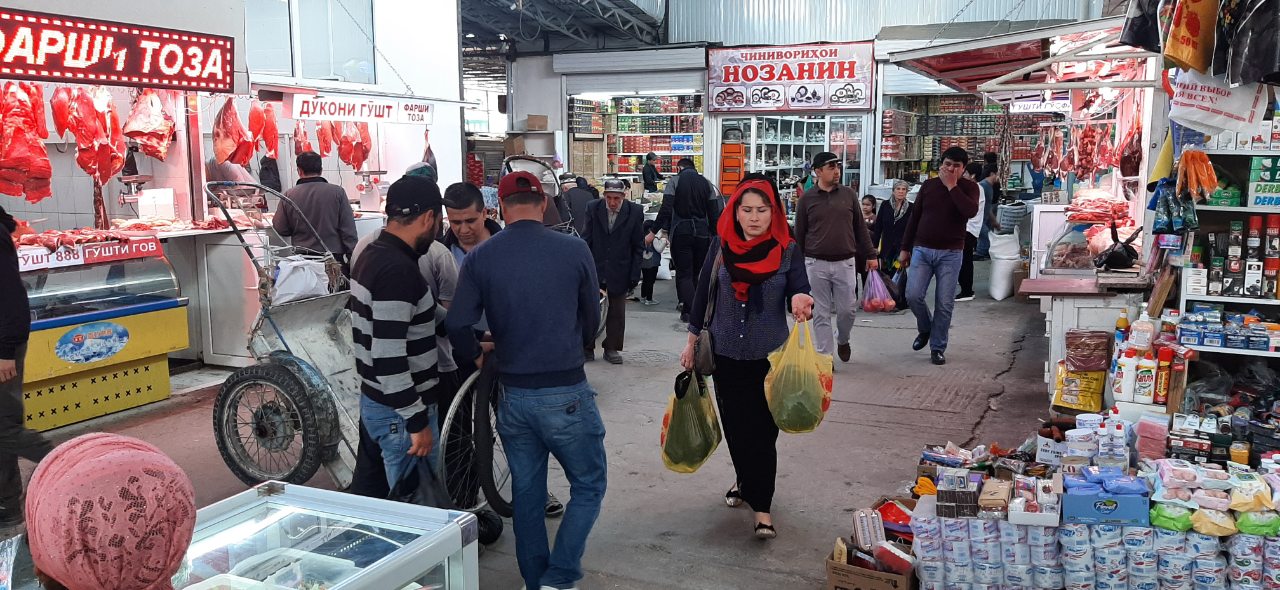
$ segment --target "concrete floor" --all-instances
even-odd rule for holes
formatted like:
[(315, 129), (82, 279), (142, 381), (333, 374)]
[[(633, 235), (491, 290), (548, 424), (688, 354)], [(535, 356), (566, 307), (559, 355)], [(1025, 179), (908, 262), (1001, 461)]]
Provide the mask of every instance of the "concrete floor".
[[(734, 479), (724, 445), (697, 474), (672, 473), (662, 466), (658, 446), (660, 426), (686, 333), (675, 312), (672, 281), (658, 282), (659, 307), (630, 304), (624, 366), (612, 366), (598, 360), (587, 367), (608, 427), (609, 489), (584, 561), (583, 589), (711, 589), (824, 588), (824, 557), (837, 536), (850, 534), (852, 511), (909, 486), (924, 443), (1021, 443), (1047, 409), (1042, 373), (1047, 346), (1037, 306), (1012, 300), (995, 302), (985, 296), (986, 263), (978, 263), (978, 301), (957, 304), (946, 367), (931, 366), (927, 352), (911, 352), (915, 320), (908, 314), (860, 314), (852, 336), (853, 358), (848, 364), (837, 362), (833, 405), (821, 428), (809, 435), (781, 435), (778, 486), (773, 513), (780, 536), (765, 544), (751, 537), (752, 515), (746, 508), (726, 509), (721, 498)], [(246, 489), (222, 463), (211, 433), (213, 390), (179, 396), (162, 403), (51, 433), (60, 440), (94, 429), (118, 432), (150, 441), (169, 453), (196, 480), (200, 507)], [(481, 558), (481, 589), (514, 590), (521, 587), (509, 529)], [(567, 502), (568, 484), (554, 461), (550, 489)], [(333, 488), (323, 472), (310, 485)]]

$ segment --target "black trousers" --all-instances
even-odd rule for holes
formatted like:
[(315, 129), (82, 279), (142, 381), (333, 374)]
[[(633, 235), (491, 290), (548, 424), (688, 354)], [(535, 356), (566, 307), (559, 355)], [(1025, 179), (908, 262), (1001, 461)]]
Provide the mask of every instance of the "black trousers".
[(710, 238), (696, 237), (690, 234), (678, 233), (671, 238), (672, 257), (675, 265), (677, 286), (677, 297), (685, 313), (691, 306), (698, 278), (706, 259), (710, 244)]
[[(379, 445), (368, 433), (360, 420), (358, 444), (352, 482), (345, 492), (352, 494), (383, 499), (387, 498), (390, 491), (386, 480), (385, 465)], [(439, 384), (436, 391), (438, 421), (442, 428), (448, 410), (461, 383), (459, 379), (460, 369), (455, 371), (439, 374)], [(467, 429), (457, 431), (450, 443), (460, 442), (469, 431), (470, 425), (469, 415), (465, 422)], [(460, 445), (454, 448), (462, 449), (468, 445)], [(478, 480), (475, 485), (478, 491)], [(432, 444), (439, 444), (438, 440)]]
[(642, 268), (641, 298), (644, 300), (652, 300), (654, 287), (657, 277), (659, 267), (656, 266), (651, 268)]
[(970, 234), (966, 233), (965, 238), (965, 243), (961, 268), (959, 274), (959, 293), (966, 295), (972, 295), (974, 292), (973, 288), (974, 266), (974, 254), (978, 239)]
[(12, 379), (0, 384), (0, 487), (0, 507), (19, 510), (23, 487), (18, 462), (19, 457), (38, 463), (53, 450), (52, 444), (40, 433), (25, 427), (25, 417), (22, 387), (26, 346), (22, 345), (16, 352), (17, 375)]
[(716, 354), (716, 370), (713, 374), (716, 398), (725, 438), (734, 467), (741, 497), (756, 512), (770, 513), (774, 493), (777, 468), (777, 456), (776, 443), (779, 432), (765, 398), (764, 380), (771, 366), (767, 359), (740, 361)]
[[(605, 319), (605, 335), (602, 344), (604, 351), (623, 351), (625, 328), (625, 308), (627, 301), (627, 295), (608, 296), (608, 308)], [(591, 348), (594, 349), (594, 341)]]

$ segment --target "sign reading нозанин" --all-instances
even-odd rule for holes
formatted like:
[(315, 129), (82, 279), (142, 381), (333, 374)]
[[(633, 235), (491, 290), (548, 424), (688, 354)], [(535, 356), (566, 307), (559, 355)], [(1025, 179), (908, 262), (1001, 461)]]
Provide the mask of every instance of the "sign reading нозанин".
[(788, 46), (722, 48), (708, 49), (708, 111), (713, 112), (758, 111), (806, 111), (869, 110), (874, 108), (874, 86), (875, 68), (873, 44), (868, 42)]
[(233, 89), (234, 39), (229, 37), (3, 8), (0, 8), (0, 78), (158, 88), (229, 93)]

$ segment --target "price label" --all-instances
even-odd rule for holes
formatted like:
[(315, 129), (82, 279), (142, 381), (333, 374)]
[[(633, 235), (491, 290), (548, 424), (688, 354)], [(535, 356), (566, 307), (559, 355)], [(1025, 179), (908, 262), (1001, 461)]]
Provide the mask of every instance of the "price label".
[(40, 270), (49, 268), (52, 255), (46, 248), (38, 246), (33, 247), (22, 247), (18, 249), (18, 254), (19, 272), (25, 272), (35, 270)]
[(158, 238), (152, 237), (140, 239), (133, 239), (123, 242), (92, 243), (82, 245), (84, 264), (92, 264), (161, 255), (162, 251)]
[(59, 268), (79, 265), (83, 263), (83, 257), (79, 246), (62, 246), (57, 250), (50, 254), (50, 262), (48, 268)]

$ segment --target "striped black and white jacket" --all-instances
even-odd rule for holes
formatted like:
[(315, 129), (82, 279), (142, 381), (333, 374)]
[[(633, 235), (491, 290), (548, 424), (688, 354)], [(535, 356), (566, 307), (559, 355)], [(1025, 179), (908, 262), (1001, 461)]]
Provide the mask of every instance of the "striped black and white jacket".
[(384, 231), (361, 255), (352, 270), (350, 309), (352, 313), (352, 333), (358, 373), (362, 381), (362, 393), (373, 401), (394, 408), (407, 422), (406, 427), (409, 432), (418, 432), (429, 425), (427, 407), (435, 402), (433, 389), (438, 382), (435, 320), (436, 304), (418, 267), (418, 254), (395, 235)]

